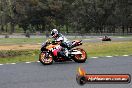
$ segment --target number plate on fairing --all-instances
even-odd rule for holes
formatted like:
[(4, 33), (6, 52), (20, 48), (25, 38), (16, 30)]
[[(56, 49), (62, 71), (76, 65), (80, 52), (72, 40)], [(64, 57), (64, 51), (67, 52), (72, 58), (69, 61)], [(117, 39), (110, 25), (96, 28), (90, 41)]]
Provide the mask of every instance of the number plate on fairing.
[(81, 52), (77, 50), (73, 50), (70, 54), (83, 54)]

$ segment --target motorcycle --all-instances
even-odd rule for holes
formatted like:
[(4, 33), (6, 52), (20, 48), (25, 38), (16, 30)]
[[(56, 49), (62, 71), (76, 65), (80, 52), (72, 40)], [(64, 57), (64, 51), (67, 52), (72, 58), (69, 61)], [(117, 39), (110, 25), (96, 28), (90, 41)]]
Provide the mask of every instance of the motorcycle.
[[(81, 45), (82, 45), (82, 41), (81, 41), (75, 40), (77, 41), (73, 41), (71, 45), (73, 46), (72, 48), (67, 50), (68, 51), (68, 57), (71, 59), (67, 60), (62, 57), (58, 55), (58, 53), (60, 50), (64, 50), (64, 49), (61, 45), (60, 47), (60, 43), (52, 43), (48, 41), (47, 41), (43, 44), (41, 48), (41, 52), (39, 56), (39, 60), (42, 64), (47, 65), (49, 65), (53, 63), (53, 61), (56, 62), (61, 62), (70, 61), (74, 61), (78, 63), (83, 63), (85, 62), (87, 58), (87, 54), (86, 53), (83, 49), (79, 48), (74, 48)], [(67, 52), (63, 51), (66, 53), (67, 53)]]
[(111, 38), (107, 37), (109, 36), (104, 36), (102, 39), (102, 41), (111, 41)]

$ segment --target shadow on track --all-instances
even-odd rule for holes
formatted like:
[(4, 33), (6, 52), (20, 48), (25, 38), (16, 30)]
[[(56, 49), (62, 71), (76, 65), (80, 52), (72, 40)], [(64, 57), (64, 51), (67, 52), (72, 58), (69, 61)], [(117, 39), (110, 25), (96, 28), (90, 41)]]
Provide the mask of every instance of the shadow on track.
[(73, 61), (69, 61), (65, 62), (53, 62), (53, 64), (49, 65), (44, 65), (41, 63), (36, 63), (35, 61), (36, 64), (42, 66), (47, 66), (45, 67), (49, 66), (48, 67), (51, 66), (66, 65), (66, 66), (69, 65), (82, 65), (87, 63), (88, 62), (82, 63), (77, 63)]

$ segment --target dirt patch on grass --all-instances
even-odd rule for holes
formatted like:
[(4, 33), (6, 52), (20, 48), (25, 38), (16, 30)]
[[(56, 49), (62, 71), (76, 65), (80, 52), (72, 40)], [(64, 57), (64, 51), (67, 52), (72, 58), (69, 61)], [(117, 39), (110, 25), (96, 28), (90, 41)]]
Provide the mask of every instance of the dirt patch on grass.
[(41, 47), (41, 45), (33, 44), (24, 44), (22, 45), (0, 45), (0, 50), (18, 50), (31, 49), (40, 49)]

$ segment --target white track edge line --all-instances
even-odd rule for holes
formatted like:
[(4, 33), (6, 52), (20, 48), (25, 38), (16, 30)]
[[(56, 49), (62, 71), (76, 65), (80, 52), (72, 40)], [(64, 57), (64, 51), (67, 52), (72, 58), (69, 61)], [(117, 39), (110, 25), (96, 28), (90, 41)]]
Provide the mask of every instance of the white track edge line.
[[(100, 57), (91, 57), (89, 58), (94, 58), (95, 59)], [(5, 63), (8, 64), (12, 64), (12, 65), (17, 63)], [(107, 57), (115, 57), (113, 56), (104, 56)], [(128, 55), (121, 55), (124, 56), (130, 56)], [(31, 62), (24, 62), (27, 63), (33, 63)], [(35, 61), (39, 63), (41, 61)], [(0, 66), (3, 65), (5, 64), (0, 64)], [(114, 55), (117, 56), (119, 55)]]
[(17, 64), (15, 63), (9, 63), (12, 64)]
[(27, 63), (32, 63), (30, 62), (24, 62)]
[(93, 58), (100, 58), (98, 57), (90, 57)]
[(114, 57), (112, 56), (105, 56), (108, 57)]
[(125, 56), (130, 56), (128, 55), (122, 55)]

